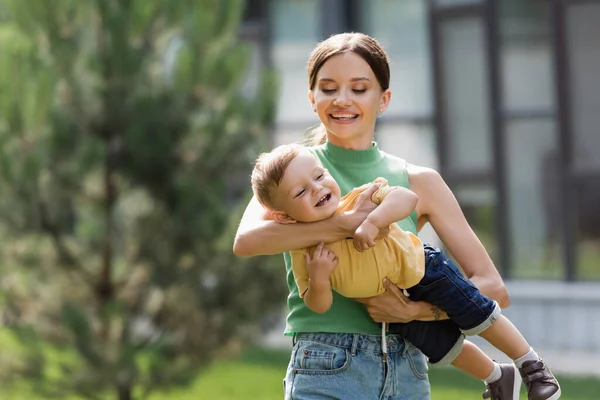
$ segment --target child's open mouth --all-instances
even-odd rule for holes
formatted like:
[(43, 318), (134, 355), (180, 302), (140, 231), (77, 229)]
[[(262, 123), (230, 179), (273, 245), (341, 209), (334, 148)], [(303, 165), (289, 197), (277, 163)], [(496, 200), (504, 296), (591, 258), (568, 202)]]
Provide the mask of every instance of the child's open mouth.
[(322, 206), (328, 202), (331, 198), (331, 194), (326, 194), (328, 195), (323, 196), (316, 205), (316, 207)]

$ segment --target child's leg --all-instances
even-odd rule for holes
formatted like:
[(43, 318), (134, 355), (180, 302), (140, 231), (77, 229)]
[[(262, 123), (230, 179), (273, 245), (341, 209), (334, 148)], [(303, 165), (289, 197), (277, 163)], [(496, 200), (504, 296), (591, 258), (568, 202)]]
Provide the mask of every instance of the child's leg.
[(556, 400), (560, 398), (561, 394), (560, 385), (552, 373), (538, 355), (529, 345), (514, 325), (505, 316), (500, 316), (489, 328), (478, 334), (490, 343), (503, 352), (513, 360), (515, 365), (519, 370), (524, 380), (528, 395), (528, 399), (533, 400)]
[(494, 370), (495, 362), (491, 359), (478, 347), (474, 344), (468, 341), (464, 341), (463, 348), (459, 355), (455, 359), (452, 363), (452, 365), (469, 375), (480, 380), (484, 381), (491, 375)]
[[(423, 300), (431, 303), (445, 311), (448, 315), (462, 330), (465, 335), (480, 335), (511, 358), (522, 376), (527, 388), (529, 400), (557, 400), (560, 396), (560, 386), (546, 365), (530, 347), (519, 332), (510, 321), (501, 315), (501, 311), (496, 303), (479, 292), (475, 285), (463, 276), (456, 265), (439, 250), (425, 245), (426, 267), (425, 275), (419, 284), (408, 289), (411, 299), (415, 301)], [(499, 385), (504, 379), (488, 385), (492, 398)], [(514, 373), (509, 365), (500, 365), (502, 375)], [(462, 365), (461, 360), (457, 364)]]
[(514, 325), (505, 317), (501, 313), (499, 306), (493, 301), (480, 293), (473, 283), (466, 279), (455, 264), (443, 254), (441, 250), (425, 245), (426, 267), (425, 274), (420, 283), (408, 291), (412, 300), (417, 301), (423, 300), (431, 303), (443, 310), (463, 331), (467, 336), (474, 335), (480, 335), (512, 359), (515, 360), (528, 354), (531, 350), (529, 345)]
[(529, 353), (531, 349), (528, 343), (515, 326), (505, 316), (500, 315), (494, 323), (490, 327), (479, 334), (483, 338), (499, 350), (501, 351), (513, 360), (515, 360)]

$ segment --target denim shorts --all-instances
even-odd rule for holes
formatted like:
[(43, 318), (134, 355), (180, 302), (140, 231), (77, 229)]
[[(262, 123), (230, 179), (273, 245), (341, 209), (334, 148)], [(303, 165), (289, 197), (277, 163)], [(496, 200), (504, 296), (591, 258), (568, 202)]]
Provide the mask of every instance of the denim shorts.
[(389, 331), (403, 336), (424, 353), (432, 364), (447, 364), (453, 361), (460, 352), (465, 335), (477, 335), (491, 326), (499, 316), (501, 311), (497, 303), (481, 293), (471, 281), (466, 278), (452, 261), (446, 257), (440, 249), (425, 245), (425, 259), (426, 265), (424, 278), (415, 286), (407, 290), (411, 300), (429, 302), (447, 313), (450, 320), (427, 322), (416, 321), (405, 324), (390, 324)]
[(382, 336), (373, 335), (334, 333), (297, 333), (284, 383), (285, 400), (313, 400), (330, 399), (351, 400), (355, 399), (366, 400), (430, 400), (430, 388), (428, 378), (428, 367), (425, 357), (417, 348), (398, 335), (387, 335), (388, 354), (387, 361), (383, 363), (381, 343)]

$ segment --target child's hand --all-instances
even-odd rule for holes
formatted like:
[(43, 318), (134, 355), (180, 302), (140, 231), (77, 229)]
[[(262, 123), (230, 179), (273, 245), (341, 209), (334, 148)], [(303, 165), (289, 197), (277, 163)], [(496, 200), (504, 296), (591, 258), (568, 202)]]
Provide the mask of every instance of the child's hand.
[(325, 247), (322, 241), (315, 249), (311, 257), (307, 252), (305, 255), (307, 272), (310, 280), (314, 283), (329, 282), (331, 273), (338, 264), (338, 259), (334, 252), (331, 251)]
[(354, 234), (353, 238), (353, 242), (356, 249), (361, 252), (375, 246), (375, 242), (376, 238), (379, 234), (379, 228), (370, 222), (366, 220), (357, 228)]

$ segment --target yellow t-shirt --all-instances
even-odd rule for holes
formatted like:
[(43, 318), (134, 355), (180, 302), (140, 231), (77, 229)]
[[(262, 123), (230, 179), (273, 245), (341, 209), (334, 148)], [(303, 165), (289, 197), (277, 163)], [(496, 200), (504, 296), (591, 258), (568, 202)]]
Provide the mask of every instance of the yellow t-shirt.
[[(356, 251), (352, 239), (346, 239), (326, 244), (327, 248), (335, 253), (339, 261), (337, 266), (331, 274), (331, 288), (345, 297), (354, 298), (361, 298), (375, 296), (385, 291), (381, 281), (385, 277), (401, 288), (409, 288), (415, 285), (423, 278), (425, 266), (423, 245), (419, 238), (413, 234), (402, 230), (395, 223), (390, 226), (390, 231), (388, 236), (377, 241), (375, 246), (363, 252)], [(314, 247), (290, 252), (294, 277), (302, 298), (308, 287), (308, 274), (306, 269), (305, 252), (312, 254)], [(359, 196), (370, 185), (364, 185), (358, 188), (354, 189), (341, 199), (336, 214), (349, 211), (353, 208)], [(374, 182), (381, 182), (382, 186), (372, 195), (372, 201), (380, 205), (384, 197), (393, 190), (384, 178), (378, 178)]]

